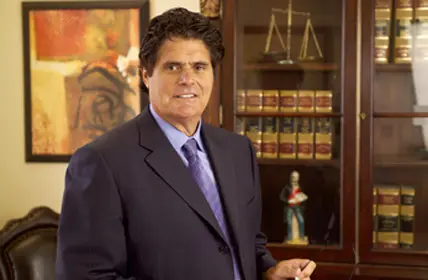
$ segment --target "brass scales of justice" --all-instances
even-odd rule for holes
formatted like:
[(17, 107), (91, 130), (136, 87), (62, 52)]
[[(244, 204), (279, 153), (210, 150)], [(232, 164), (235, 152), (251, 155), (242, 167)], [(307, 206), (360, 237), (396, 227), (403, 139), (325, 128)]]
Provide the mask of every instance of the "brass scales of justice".
[[(272, 59), (281, 64), (291, 64), (295, 62), (291, 58), (291, 39), (292, 21), (293, 15), (300, 16), (305, 16), (306, 20), (304, 32), (301, 45), (300, 52), (298, 59), (300, 61), (312, 61), (324, 58), (317, 38), (311, 22), (310, 13), (300, 12), (292, 10), (292, 0), (289, 0), (288, 5), (288, 9), (272, 8), (269, 29), (267, 38), (265, 46), (264, 54), (265, 58)], [(287, 46), (285, 46), (284, 42), (276, 22), (275, 13), (287, 14)], [(272, 34), (274, 29), (279, 39), (282, 48), (284, 52), (270, 52), (270, 47), (272, 38)], [(312, 36), (318, 55), (318, 57), (312, 56), (307, 55), (310, 36)]]

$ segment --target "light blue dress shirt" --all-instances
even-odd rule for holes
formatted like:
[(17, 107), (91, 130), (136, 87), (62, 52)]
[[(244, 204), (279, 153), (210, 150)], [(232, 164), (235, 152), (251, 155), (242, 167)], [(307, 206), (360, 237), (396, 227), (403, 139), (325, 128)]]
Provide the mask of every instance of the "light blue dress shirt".
[(204, 168), (210, 177), (213, 182), (217, 185), (217, 183), (215, 179), (213, 170), (211, 165), (202, 140), (200, 131), (201, 129), (201, 120), (199, 123), (196, 131), (193, 136), (188, 136), (164, 120), (156, 113), (151, 104), (149, 104), (149, 109), (153, 116), (155, 120), (172, 145), (175, 150), (179, 155), (183, 161), (186, 166), (188, 166), (188, 162), (183, 152), (182, 147), (189, 139), (194, 138), (198, 145), (198, 151), (197, 151), (199, 158), (200, 158)]

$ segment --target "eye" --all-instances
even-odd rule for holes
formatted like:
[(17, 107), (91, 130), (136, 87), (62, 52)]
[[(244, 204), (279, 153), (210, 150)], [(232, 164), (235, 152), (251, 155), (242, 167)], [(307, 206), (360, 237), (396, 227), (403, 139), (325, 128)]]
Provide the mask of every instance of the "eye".
[(197, 64), (196, 63), (195, 68), (197, 71), (201, 71), (205, 70), (207, 66), (204, 64)]
[(179, 69), (179, 66), (176, 64), (168, 64), (166, 67), (167, 70), (171, 71), (175, 71)]

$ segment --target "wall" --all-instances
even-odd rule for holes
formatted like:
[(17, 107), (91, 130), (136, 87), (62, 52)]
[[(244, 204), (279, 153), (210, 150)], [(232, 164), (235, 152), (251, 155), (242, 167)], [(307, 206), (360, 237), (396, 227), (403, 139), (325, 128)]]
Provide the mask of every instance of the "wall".
[[(0, 210), (0, 229), (8, 219), (22, 216), (35, 206), (46, 205), (57, 211), (60, 211), (62, 194), (64, 186), (64, 176), (67, 165), (55, 163), (25, 163), (24, 136), (23, 62), (22, 47), (21, 1), (11, 0), (1, 0), (0, 5), (0, 58), (2, 69), (0, 77), (1, 88), (0, 93)], [(199, 11), (199, 0), (151, 0), (151, 16), (154, 16), (172, 7), (179, 5), (194, 11)]]

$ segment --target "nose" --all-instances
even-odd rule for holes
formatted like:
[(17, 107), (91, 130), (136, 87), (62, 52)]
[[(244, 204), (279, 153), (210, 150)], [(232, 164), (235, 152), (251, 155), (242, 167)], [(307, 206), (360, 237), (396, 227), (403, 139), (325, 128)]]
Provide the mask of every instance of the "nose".
[(193, 74), (192, 74), (191, 70), (185, 69), (180, 73), (179, 80), (180, 81), (178, 81), (180, 85), (193, 85), (195, 81), (194, 80)]

